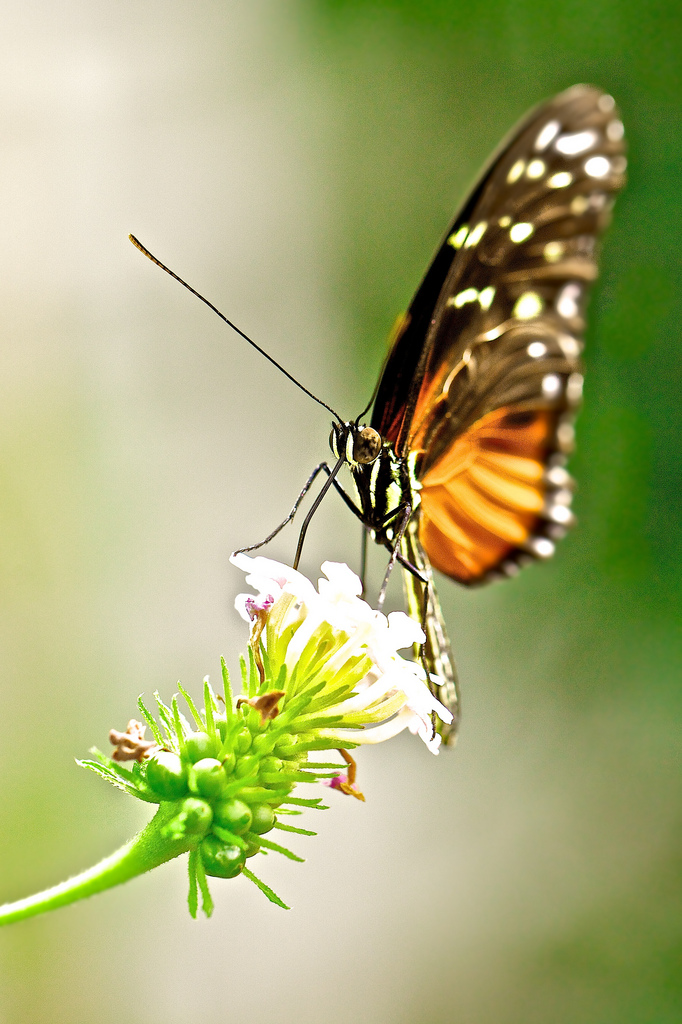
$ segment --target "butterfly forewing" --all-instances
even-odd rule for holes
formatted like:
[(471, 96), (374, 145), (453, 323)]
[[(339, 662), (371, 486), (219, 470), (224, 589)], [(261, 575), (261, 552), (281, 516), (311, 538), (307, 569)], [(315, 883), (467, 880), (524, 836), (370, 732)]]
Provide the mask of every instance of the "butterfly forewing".
[[(454, 222), (407, 314), (404, 327), (389, 356), (374, 410), (373, 425), (392, 440), (399, 455), (419, 452), (418, 474), (422, 487), (421, 542), (434, 565), (461, 582), (472, 583), (515, 571), (526, 555), (547, 556), (553, 552), (553, 542), (570, 524), (570, 481), (560, 465), (572, 442), (571, 418), (579, 400), (582, 379), (580, 357), (587, 290), (597, 274), (594, 243), (608, 221), (613, 197), (624, 182), (623, 130), (612, 99), (594, 88), (578, 86), (553, 99), (531, 114), (502, 147)], [(388, 401), (381, 398), (393, 377), (399, 382)]]
[(454, 713), (453, 727), (438, 727), (446, 741), (454, 740), (459, 712), (456, 673), (430, 571), (430, 564), (462, 583), (472, 584), (515, 573), (531, 557), (547, 558), (571, 522), (572, 482), (563, 465), (574, 441), (572, 420), (580, 400), (582, 380), (581, 350), (587, 292), (597, 275), (596, 242), (609, 220), (613, 199), (624, 183), (625, 162), (622, 126), (612, 98), (591, 86), (575, 86), (531, 112), (502, 145), (453, 222), (396, 333), (378, 386), (371, 424), (391, 446), (401, 464), (408, 462), (421, 500), (400, 545), (403, 561), (418, 569), (426, 584), (408, 571), (405, 582), (411, 614), (422, 614), (427, 638), (420, 655), (428, 671), (439, 677), (438, 696)]

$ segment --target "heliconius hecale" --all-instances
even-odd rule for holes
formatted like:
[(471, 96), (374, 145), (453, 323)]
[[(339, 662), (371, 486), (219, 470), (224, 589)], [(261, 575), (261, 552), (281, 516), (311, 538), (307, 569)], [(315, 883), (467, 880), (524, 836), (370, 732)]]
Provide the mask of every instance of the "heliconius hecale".
[[(460, 707), (455, 667), (430, 567), (467, 586), (515, 575), (527, 560), (548, 558), (571, 523), (572, 481), (564, 466), (573, 444), (573, 419), (580, 400), (582, 381), (581, 349), (587, 291), (597, 275), (595, 244), (609, 220), (614, 197), (624, 184), (625, 160), (622, 125), (612, 97), (591, 86), (575, 86), (533, 110), (505, 140), (451, 224), (406, 314), (401, 318), (375, 393), (369, 426), (360, 423), (369, 407), (355, 421), (333, 423), (331, 440), (336, 466), (318, 465), (300, 497), (322, 469), (329, 477), (303, 524), (294, 565), (298, 560), (309, 520), (329, 486), (336, 486), (376, 542), (385, 546), (403, 567), (409, 610), (425, 624), (426, 641), (419, 655), (428, 672), (439, 676), (438, 695), (454, 714), (452, 726), (437, 724), (446, 743), (456, 738)], [(359, 498), (358, 507), (335, 479), (343, 463), (349, 466)]]

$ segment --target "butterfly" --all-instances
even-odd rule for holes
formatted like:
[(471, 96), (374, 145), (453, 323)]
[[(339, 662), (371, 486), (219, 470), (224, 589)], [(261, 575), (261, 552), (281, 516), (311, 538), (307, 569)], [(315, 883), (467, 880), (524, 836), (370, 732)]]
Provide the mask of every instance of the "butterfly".
[(400, 320), (375, 392), (369, 427), (350, 422), (332, 429), (332, 451), (347, 458), (358, 495), (363, 526), (403, 565), (409, 612), (423, 622), (426, 640), (420, 655), (428, 673), (437, 678), (437, 696), (453, 713), (453, 724), (438, 726), (445, 742), (455, 742), (461, 704), (455, 666), (433, 578), (432, 567), (466, 587), (516, 575), (524, 563), (549, 557), (574, 520), (570, 507), (574, 484), (565, 467), (574, 439), (573, 420), (580, 401), (583, 380), (582, 355), (586, 296), (597, 274), (596, 242), (609, 221), (614, 198), (625, 182), (624, 131), (612, 97), (593, 87), (579, 85), (533, 109), (502, 144), (452, 222), (405, 315)]
[[(455, 664), (434, 582), (432, 567), (466, 587), (516, 575), (525, 563), (549, 557), (574, 520), (571, 508), (573, 482), (565, 467), (574, 439), (573, 419), (580, 403), (583, 375), (581, 356), (588, 291), (597, 274), (596, 245), (609, 220), (615, 196), (625, 183), (624, 129), (612, 97), (593, 86), (578, 85), (543, 103), (528, 114), (499, 147), (449, 227), (406, 313), (400, 318), (371, 403), (354, 421), (346, 421), (295, 379), (210, 303), (130, 236), (143, 253), (192, 292), (335, 418), (329, 441), (337, 464), (316, 466), (289, 515), (264, 541), (240, 550), (249, 552), (270, 542), (293, 517), (319, 471), (329, 476), (303, 522), (293, 565), (297, 567), (309, 522), (327, 491), (334, 486), (374, 540), (391, 552), (380, 596), (381, 605), (394, 563), (402, 565), (409, 612), (424, 625), (425, 641), (417, 653), (437, 695), (453, 714), (452, 724), (435, 723), (445, 743), (455, 742), (460, 716), (460, 698)], [(348, 495), (336, 478), (344, 463), (349, 467), (359, 501)], [(360, 423), (371, 407), (370, 424)]]

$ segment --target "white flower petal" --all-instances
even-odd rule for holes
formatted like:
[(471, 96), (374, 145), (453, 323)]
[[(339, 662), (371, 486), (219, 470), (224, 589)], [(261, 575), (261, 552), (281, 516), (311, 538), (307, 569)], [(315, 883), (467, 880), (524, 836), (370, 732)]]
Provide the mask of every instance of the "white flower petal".
[(422, 627), (413, 618), (401, 611), (395, 611), (388, 614), (388, 629), (390, 637), (390, 641), (394, 646), (395, 650), (406, 648), (415, 644), (423, 644), (426, 639)]
[[(345, 738), (354, 742), (377, 743), (394, 735), (407, 727), (420, 736), (432, 752), (437, 752), (441, 737), (433, 735), (432, 716), (434, 712), (446, 723), (452, 721), (452, 715), (431, 693), (421, 666), (400, 656), (397, 651), (424, 642), (424, 634), (419, 624), (403, 612), (393, 612), (387, 617), (361, 599), (361, 579), (343, 563), (325, 562), (321, 568), (327, 578), (319, 580), (319, 593), (305, 576), (288, 566), (262, 556), (253, 558), (245, 554), (234, 554), (230, 560), (247, 574), (247, 582), (258, 591), (257, 597), (240, 594), (235, 603), (241, 617), (250, 622), (249, 606), (271, 606), (267, 613), (267, 628), (260, 639), (266, 646), (286, 635), (286, 645), (278, 650), (291, 672), (307, 646), (329, 640), (330, 631), (335, 634), (334, 653), (317, 659), (317, 669), (328, 679), (343, 678), (344, 666), (356, 666), (358, 657), (368, 657), (373, 665), (347, 699), (327, 708), (329, 714), (352, 715), (361, 721), (364, 711), (369, 728), (358, 730), (338, 730), (339, 742)], [(321, 735), (331, 734), (334, 730), (322, 730)]]
[(326, 596), (330, 599), (332, 594), (347, 600), (360, 597), (362, 593), (362, 583), (359, 577), (344, 563), (325, 561), (320, 568), (328, 580), (319, 579), (318, 586), (320, 594)]

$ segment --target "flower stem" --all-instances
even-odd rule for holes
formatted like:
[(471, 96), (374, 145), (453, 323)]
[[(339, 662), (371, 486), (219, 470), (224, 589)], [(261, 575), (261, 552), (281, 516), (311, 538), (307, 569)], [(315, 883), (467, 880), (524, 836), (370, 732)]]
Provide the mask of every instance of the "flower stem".
[(200, 840), (200, 835), (180, 835), (164, 828), (178, 812), (178, 805), (174, 803), (162, 803), (154, 817), (141, 832), (121, 848), (92, 867), (70, 879), (34, 895), (0, 906), (0, 926), (37, 915), (80, 900), (125, 882), (156, 867), (196, 846)]

